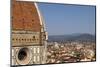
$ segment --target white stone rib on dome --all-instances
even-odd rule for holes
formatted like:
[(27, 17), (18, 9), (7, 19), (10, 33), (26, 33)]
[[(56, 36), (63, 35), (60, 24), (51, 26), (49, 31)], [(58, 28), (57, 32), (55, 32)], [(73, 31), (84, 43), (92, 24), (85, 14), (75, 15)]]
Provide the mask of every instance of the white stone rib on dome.
[(40, 22), (40, 25), (43, 26), (44, 30), (45, 31), (46, 31), (45, 24), (45, 23), (41, 15), (40, 11), (36, 2), (34, 4), (36, 8), (39, 18)]

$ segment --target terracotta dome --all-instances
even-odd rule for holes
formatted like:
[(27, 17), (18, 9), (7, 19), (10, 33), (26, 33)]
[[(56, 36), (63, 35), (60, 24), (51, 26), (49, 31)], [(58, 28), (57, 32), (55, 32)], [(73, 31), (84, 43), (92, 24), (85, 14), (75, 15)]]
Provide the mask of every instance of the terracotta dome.
[(11, 11), (12, 15), (12, 30), (21, 30), (30, 31), (39, 32), (41, 30), (41, 26), (39, 14), (38, 12), (39, 12), (34, 2), (26, 2), (28, 1), (24, 2), (26, 1), (20, 1), (22, 2), (14, 0), (12, 2), (13, 7), (12, 8), (12, 13)]

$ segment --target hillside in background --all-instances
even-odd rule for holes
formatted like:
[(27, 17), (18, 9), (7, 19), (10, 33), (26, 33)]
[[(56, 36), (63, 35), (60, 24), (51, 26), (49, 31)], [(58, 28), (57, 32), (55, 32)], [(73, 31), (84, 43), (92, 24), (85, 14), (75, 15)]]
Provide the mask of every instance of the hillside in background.
[(90, 34), (72, 34), (70, 35), (54, 35), (48, 36), (48, 40), (49, 42), (53, 41), (60, 42), (73, 41), (91, 41), (95, 42), (95, 37), (97, 36)]

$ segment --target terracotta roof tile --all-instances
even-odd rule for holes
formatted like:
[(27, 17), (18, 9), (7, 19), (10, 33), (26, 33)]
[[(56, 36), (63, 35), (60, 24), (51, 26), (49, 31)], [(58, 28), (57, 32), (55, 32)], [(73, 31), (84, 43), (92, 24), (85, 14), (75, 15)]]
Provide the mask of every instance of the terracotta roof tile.
[(36, 7), (35, 8), (34, 2), (29, 2), (21, 1), (17, 1), (13, 0), (12, 5), (13, 5), (12, 8), (12, 29), (15, 30), (26, 30), (30, 31), (39, 32), (41, 28), (39, 27), (41, 27), (39, 18)]

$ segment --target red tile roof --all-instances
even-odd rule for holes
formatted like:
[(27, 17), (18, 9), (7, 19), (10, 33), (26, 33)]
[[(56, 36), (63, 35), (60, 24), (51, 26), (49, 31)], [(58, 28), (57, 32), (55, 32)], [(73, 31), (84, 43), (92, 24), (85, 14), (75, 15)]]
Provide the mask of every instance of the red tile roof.
[(30, 31), (39, 32), (41, 28), (39, 27), (41, 27), (40, 22), (40, 21), (37, 10), (35, 6), (34, 2), (29, 2), (21, 1), (17, 1), (13, 0), (12, 5), (12, 12), (11, 10), (12, 18), (12, 30), (26, 30)]

